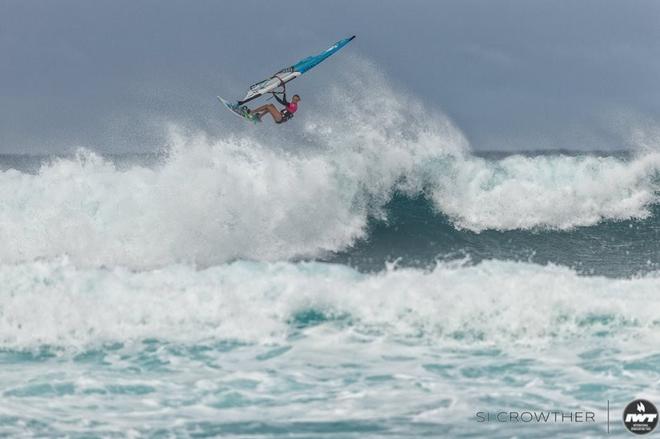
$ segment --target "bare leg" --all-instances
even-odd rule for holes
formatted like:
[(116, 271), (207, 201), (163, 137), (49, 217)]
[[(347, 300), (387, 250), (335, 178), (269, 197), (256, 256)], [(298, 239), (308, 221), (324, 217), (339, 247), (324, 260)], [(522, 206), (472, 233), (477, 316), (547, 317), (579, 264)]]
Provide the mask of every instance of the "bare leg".
[(274, 106), (271, 104), (266, 104), (251, 110), (250, 109), (251, 113), (264, 114), (268, 112), (269, 110), (267, 109), (271, 106)]
[(273, 118), (275, 122), (279, 122), (283, 119), (280, 112), (273, 104), (266, 104), (250, 111), (252, 114), (256, 114), (260, 116), (269, 112)]

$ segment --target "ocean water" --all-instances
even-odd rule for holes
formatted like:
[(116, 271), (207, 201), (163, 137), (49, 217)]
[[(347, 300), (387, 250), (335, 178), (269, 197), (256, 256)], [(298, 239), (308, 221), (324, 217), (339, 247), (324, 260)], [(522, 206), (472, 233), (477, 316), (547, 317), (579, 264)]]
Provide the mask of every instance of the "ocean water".
[[(0, 162), (0, 435), (45, 437), (298, 437), (302, 438), (449, 437), (595, 437), (627, 434), (620, 420), (624, 405), (639, 396), (660, 404), (660, 151), (650, 144), (623, 154), (589, 153), (474, 154), (463, 133), (439, 112), (430, 111), (379, 83), (384, 92), (361, 97), (362, 83), (328, 91), (324, 106), (344, 108), (323, 122), (303, 114), (279, 132), (228, 125), (221, 137), (172, 128), (169, 142), (160, 153), (106, 155), (81, 147), (68, 154), (37, 156), (4, 155)], [(478, 423), (477, 412), (525, 411), (593, 411), (597, 423)]]

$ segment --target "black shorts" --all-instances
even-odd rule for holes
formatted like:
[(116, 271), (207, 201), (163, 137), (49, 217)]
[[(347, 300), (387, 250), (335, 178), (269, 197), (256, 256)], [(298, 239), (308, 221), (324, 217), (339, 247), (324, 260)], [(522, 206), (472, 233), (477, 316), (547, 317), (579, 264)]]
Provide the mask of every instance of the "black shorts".
[(275, 121), (276, 124), (281, 124), (289, 120), (293, 115), (289, 113), (286, 110), (282, 110), (280, 113), (281, 117), (280, 121)]

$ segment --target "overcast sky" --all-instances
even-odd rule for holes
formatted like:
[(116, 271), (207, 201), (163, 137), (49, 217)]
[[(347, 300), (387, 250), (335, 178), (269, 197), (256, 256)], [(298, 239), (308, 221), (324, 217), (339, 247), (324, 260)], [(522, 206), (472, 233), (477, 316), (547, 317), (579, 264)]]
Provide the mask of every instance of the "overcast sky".
[[(249, 84), (350, 34), (359, 36), (344, 52), (373, 62), (398, 88), (421, 99), (427, 107), (441, 109), (459, 126), (476, 150), (547, 149), (617, 149), (629, 147), (631, 132), (641, 129), (653, 130), (660, 117), (660, 1), (572, 1), (416, 0), (325, 1), (121, 1), (79, 0), (62, 1), (0, 0), (0, 152), (61, 152), (82, 145), (109, 152), (154, 150), (161, 146), (165, 122), (172, 121), (215, 133), (221, 117), (214, 95), (240, 95)], [(332, 79), (332, 73), (348, 64), (335, 58), (295, 84), (308, 95)]]

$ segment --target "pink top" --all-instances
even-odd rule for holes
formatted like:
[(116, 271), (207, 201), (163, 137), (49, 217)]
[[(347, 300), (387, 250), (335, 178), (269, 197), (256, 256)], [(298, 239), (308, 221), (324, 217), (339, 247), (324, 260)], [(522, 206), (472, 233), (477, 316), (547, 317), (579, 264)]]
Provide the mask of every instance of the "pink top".
[(288, 112), (293, 114), (294, 113), (297, 111), (297, 103), (293, 102), (290, 102), (286, 107), (286, 108)]

